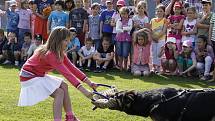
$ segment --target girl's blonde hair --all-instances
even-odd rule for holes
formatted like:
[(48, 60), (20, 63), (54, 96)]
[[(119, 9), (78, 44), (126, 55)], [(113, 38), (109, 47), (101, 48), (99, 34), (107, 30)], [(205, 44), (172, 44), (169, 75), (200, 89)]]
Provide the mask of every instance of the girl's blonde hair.
[(51, 32), (47, 41), (45, 44), (40, 46), (37, 50), (37, 53), (38, 51), (40, 56), (45, 56), (45, 54), (49, 51), (51, 51), (55, 53), (58, 59), (62, 60), (64, 56), (64, 52), (63, 43), (66, 39), (71, 37), (71, 35), (69, 29), (68, 29), (64, 27), (58, 27), (56, 28)]
[(147, 45), (149, 42), (148, 34), (144, 31), (140, 31), (142, 32), (138, 32), (136, 35), (135, 42), (133, 43), (138, 44), (138, 39), (139, 37), (143, 37), (144, 41), (144, 45)]
[(143, 1), (139, 1), (137, 5), (137, 8), (136, 9), (140, 7), (141, 6), (143, 6), (145, 9), (144, 13), (147, 17), (148, 16), (147, 11), (146, 11), (148, 7), (147, 6), (147, 2), (145, 0)]
[(126, 13), (129, 14), (129, 8), (127, 7), (122, 7), (119, 9), (119, 13), (122, 14)]

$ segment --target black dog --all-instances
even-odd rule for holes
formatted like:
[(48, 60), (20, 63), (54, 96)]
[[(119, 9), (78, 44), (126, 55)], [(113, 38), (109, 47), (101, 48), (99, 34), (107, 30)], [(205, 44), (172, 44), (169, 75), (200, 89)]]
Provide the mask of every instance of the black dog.
[[(112, 110), (117, 110), (122, 111), (130, 115), (136, 115), (146, 117), (150, 116), (153, 121), (215, 121), (215, 90), (213, 89), (190, 90), (183, 89), (165, 88), (163, 89), (158, 89), (147, 91), (142, 92), (134, 91), (125, 91), (119, 92), (111, 96), (110, 101), (105, 103), (107, 103), (106, 108), (108, 108)], [(95, 105), (99, 107), (102, 106), (94, 102)], [(107, 104), (110, 103), (112, 104)]]

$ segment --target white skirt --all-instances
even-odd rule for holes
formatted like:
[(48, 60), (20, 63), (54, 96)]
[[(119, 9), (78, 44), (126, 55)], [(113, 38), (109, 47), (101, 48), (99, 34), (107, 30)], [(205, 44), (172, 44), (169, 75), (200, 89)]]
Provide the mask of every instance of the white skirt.
[(18, 106), (31, 106), (36, 104), (46, 99), (58, 88), (59, 88), (63, 80), (62, 78), (57, 77), (50, 75), (46, 75), (43, 77), (36, 77), (24, 82), (21, 82), (21, 90), (19, 99)]

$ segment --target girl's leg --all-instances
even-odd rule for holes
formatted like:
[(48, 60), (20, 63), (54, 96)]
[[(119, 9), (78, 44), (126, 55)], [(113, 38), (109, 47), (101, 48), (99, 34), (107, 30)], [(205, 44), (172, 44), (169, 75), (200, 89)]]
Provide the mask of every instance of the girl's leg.
[(133, 74), (135, 76), (141, 76), (141, 71), (137, 70), (138, 71), (134, 71)]
[(78, 121), (78, 120), (74, 115), (72, 111), (71, 105), (71, 101), (68, 90), (68, 85), (64, 82), (63, 81), (60, 87), (64, 92), (63, 105), (64, 109), (66, 113), (66, 121)]
[(161, 61), (162, 71), (163, 69), (162, 73), (166, 73), (166, 71), (168, 68), (168, 60), (164, 59), (162, 59)]
[(171, 59), (168, 61), (169, 65), (169, 69), (170, 73), (172, 73), (174, 76), (177, 72), (176, 71), (177, 64), (175, 60)]
[(61, 120), (62, 118), (62, 111), (64, 96), (64, 90), (60, 88), (56, 89), (51, 95), (51, 97), (55, 98), (54, 99), (53, 106), (54, 119), (57, 120)]
[(127, 69), (128, 57), (126, 58), (124, 58), (124, 68), (127, 72)]

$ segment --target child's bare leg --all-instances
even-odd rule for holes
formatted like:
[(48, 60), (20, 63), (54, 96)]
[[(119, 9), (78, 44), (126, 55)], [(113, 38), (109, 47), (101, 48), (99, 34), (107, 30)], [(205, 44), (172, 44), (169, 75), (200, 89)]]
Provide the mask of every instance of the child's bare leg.
[(64, 90), (60, 88), (56, 89), (51, 95), (51, 97), (55, 98), (54, 99), (53, 106), (54, 119), (62, 119), (62, 111), (64, 96)]
[(64, 92), (63, 105), (65, 112), (72, 112), (71, 105), (71, 101), (68, 90), (68, 85), (64, 82), (63, 81), (60, 87), (62, 89), (63, 89)]
[(87, 67), (90, 67), (91, 65), (91, 63), (92, 59), (88, 59), (88, 62)]
[(118, 64), (120, 68), (121, 71), (123, 67), (122, 68), (123, 64), (122, 66), (123, 61), (122, 57), (118, 56), (119, 63)]
[(127, 66), (128, 58), (124, 58), (124, 69), (127, 70)]

